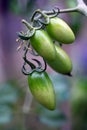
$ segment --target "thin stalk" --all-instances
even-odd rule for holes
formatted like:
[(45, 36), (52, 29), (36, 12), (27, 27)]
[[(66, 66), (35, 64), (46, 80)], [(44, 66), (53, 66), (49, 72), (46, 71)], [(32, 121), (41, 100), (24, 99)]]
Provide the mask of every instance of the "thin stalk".
[[(62, 9), (59, 10), (59, 13), (68, 13), (73, 12), (77, 12), (77, 7), (73, 7), (75, 8)], [(42, 11), (45, 13), (49, 15), (53, 14), (55, 12), (51, 11)], [(56, 14), (58, 10), (55, 10)]]
[[(78, 7), (74, 7), (74, 8), (65, 9), (61, 9), (59, 10), (59, 15), (61, 13), (65, 13), (78, 12)], [(49, 11), (47, 11), (43, 10), (42, 12), (48, 15), (53, 15), (54, 13), (54, 11), (53, 10)], [(41, 14), (40, 14), (34, 18), (35, 21), (39, 19), (40, 17), (41, 19)], [(57, 13), (58, 11), (58, 9), (55, 9), (55, 13)]]
[(25, 25), (29, 30), (33, 30), (34, 28), (24, 19), (22, 19), (22, 23), (25, 24)]

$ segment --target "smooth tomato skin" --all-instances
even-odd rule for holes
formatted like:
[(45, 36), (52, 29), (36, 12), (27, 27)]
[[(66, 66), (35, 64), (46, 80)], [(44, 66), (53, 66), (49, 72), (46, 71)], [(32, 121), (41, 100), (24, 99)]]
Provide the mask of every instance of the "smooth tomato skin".
[(71, 60), (65, 51), (60, 47), (56, 45), (55, 46), (56, 52), (56, 56), (54, 61), (50, 62), (52, 61), (47, 60), (48, 65), (54, 70), (59, 73), (67, 75), (72, 71), (72, 64)]
[(51, 38), (49, 36), (46, 31), (42, 30), (36, 30), (35, 34), (30, 38), (30, 40), (31, 44), (36, 51), (37, 53), (38, 51), (38, 55), (39, 54), (44, 58), (50, 60), (54, 60), (55, 56), (55, 48)]
[(55, 92), (53, 86), (52, 82), (49, 77), (47, 73), (45, 72), (35, 72), (37, 71), (33, 72), (30, 76), (29, 74), (28, 79), (29, 88), (32, 94), (37, 101), (45, 107), (50, 110), (54, 110), (56, 106)]
[(51, 17), (50, 22), (46, 27), (47, 31), (52, 38), (57, 41), (65, 44), (69, 44), (75, 41), (75, 36), (73, 32), (66, 22), (61, 19), (57, 17), (53, 18), (52, 19)]

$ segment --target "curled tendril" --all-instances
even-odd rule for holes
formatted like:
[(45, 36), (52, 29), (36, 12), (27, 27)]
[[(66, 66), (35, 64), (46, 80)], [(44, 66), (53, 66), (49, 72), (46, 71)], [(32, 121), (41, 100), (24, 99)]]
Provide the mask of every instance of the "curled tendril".
[[(38, 19), (39, 22), (45, 25), (49, 24), (50, 18), (56, 17), (60, 12), (60, 9), (56, 7), (54, 7), (56, 8), (52, 10), (53, 12), (53, 14), (52, 14), (47, 17), (45, 17), (45, 19), (46, 21), (41, 20), (43, 19)], [(44, 13), (46, 15), (43, 10), (41, 14), (44, 16)]]
[[(24, 57), (25, 58), (23, 58), (25, 62), (24, 63), (22, 67), (22, 73), (25, 75), (29, 75), (36, 71), (37, 72), (44, 72), (46, 70), (47, 66), (45, 60), (43, 58), (45, 65), (44, 69), (42, 69), (42, 65), (41, 62), (36, 59), (31, 59), (37, 62), (38, 66), (37, 68), (33, 63), (29, 61)], [(26, 66), (27, 65), (29, 65), (31, 68), (31, 70), (27, 71)]]
[(59, 12), (60, 14), (60, 9), (57, 7), (56, 6), (53, 10), (53, 14), (48, 16), (51, 18), (58, 16)]
[(35, 30), (39, 30), (44, 27), (43, 26), (37, 19), (37, 21), (33, 21), (33, 25)]
[(45, 60), (44, 59), (43, 57), (44, 65), (44, 70), (43, 68), (42, 72), (46, 71), (47, 67), (47, 64)]
[[(29, 61), (26, 57), (28, 50), (29, 46), (30, 48), (30, 44), (29, 42), (26, 49), (26, 46), (24, 52), (25, 50), (24, 54), (24, 58), (23, 56), (24, 63), (22, 67), (22, 73), (25, 75), (29, 75), (35, 71), (40, 72), (42, 72), (46, 70), (47, 66), (45, 60), (43, 58), (44, 64), (44, 68), (42, 70), (42, 66), (41, 62), (36, 59), (32, 59), (32, 60), (37, 62), (38, 66), (36, 67), (33, 63)], [(31, 69), (29, 70), (26, 69), (26, 65), (30, 66)]]
[(39, 16), (40, 14), (43, 19), (44, 17), (44, 21), (40, 19), (37, 19), (36, 21), (38, 21), (43, 24), (45, 25), (49, 24), (49, 19), (48, 15), (44, 13), (44, 12), (39, 9), (35, 11), (32, 16), (31, 19), (32, 23), (34, 20), (35, 22), (35, 17), (38, 13)]
[[(51, 11), (53, 11), (51, 15), (50, 13), (50, 15), (45, 13), (45, 11), (42, 11), (39, 9), (34, 12), (31, 18), (31, 20), (32, 22), (37, 21), (38, 21), (42, 24), (46, 25), (49, 24), (50, 18), (56, 17), (60, 12), (60, 9), (57, 7), (56, 7)], [(34, 19), (36, 18), (36, 15), (39, 15), (37, 16), (38, 18), (39, 19)], [(42, 19), (43, 18), (45, 19)]]
[(40, 19), (37, 20), (42, 24), (45, 25), (49, 24), (49, 21), (44, 21)]
[(42, 15), (39, 13), (39, 9), (35, 11), (32, 16), (31, 19), (32, 22), (36, 20), (34, 19), (38, 13), (38, 15)]
[(35, 68), (40, 69), (41, 69), (42, 65), (41, 62), (36, 59), (32, 59), (32, 60), (37, 62), (38, 66), (38, 67)]
[(45, 60), (44, 59), (43, 57), (44, 64), (44, 68), (42, 68), (42, 66), (41, 62), (36, 59), (31, 59), (37, 62), (38, 63), (38, 67), (36, 69), (37, 72), (43, 72), (47, 69), (47, 65)]
[[(26, 75), (28, 75), (32, 73), (36, 68), (36, 67), (33, 63), (29, 61), (24, 57), (25, 58), (23, 58), (25, 62), (24, 63), (22, 69), (22, 73)], [(32, 68), (31, 69), (30, 71), (27, 71), (25, 66), (28, 65)]]

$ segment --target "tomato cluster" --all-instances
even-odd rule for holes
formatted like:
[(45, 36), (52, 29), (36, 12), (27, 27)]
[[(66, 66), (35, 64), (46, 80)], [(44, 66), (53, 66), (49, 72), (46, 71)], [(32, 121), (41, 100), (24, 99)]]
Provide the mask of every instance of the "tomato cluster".
[[(36, 53), (44, 59), (45, 63), (46, 64), (47, 64), (55, 71), (61, 74), (67, 75), (71, 76), (72, 67), (72, 63), (71, 60), (67, 54), (62, 48), (60, 45), (61, 44), (69, 44), (74, 42), (75, 38), (74, 34), (72, 30), (67, 23), (63, 20), (57, 17), (58, 13), (57, 11), (57, 14), (54, 10), (54, 15), (50, 16), (49, 16), (42, 11), (40, 10), (36, 10), (33, 15), (31, 19), (31, 24), (25, 20), (22, 20), (22, 23), (25, 24), (28, 30), (26, 33), (22, 32), (19, 32), (18, 34), (19, 38), (23, 40), (24, 43), (29, 43), (25, 45), (27, 46), (27, 50), (27, 52), (26, 50), (24, 57), (25, 55), (24, 62), (25, 60), (22, 71), (23, 69), (24, 74), (28, 75), (28, 82), (30, 90), (33, 95), (37, 101), (50, 110), (54, 110), (56, 105), (54, 88), (52, 83), (47, 73), (45, 72), (46, 68), (43, 71), (41, 64), (38, 60), (34, 59), (37, 63), (38, 63), (39, 67), (35, 67), (35, 65), (26, 59), (26, 55), (30, 45), (32, 46), (32, 53), (35, 57), (36, 55), (35, 53), (36, 51)], [(25, 67), (25, 65), (26, 63), (31, 66), (32, 70), (32, 71), (27, 73)], [(37, 16), (37, 13), (40, 17), (39, 18), (35, 16)], [(60, 44), (55, 44), (55, 41), (59, 43)], [(34, 53), (34, 49), (35, 51)]]

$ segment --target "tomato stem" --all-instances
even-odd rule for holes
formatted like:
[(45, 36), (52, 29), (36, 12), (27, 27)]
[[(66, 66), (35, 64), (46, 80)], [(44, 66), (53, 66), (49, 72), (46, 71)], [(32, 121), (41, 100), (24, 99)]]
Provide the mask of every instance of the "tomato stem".
[(22, 19), (22, 23), (26, 25), (25, 26), (30, 30), (31, 30), (35, 29), (28, 23), (30, 22), (28, 22), (24, 19)]
[[(59, 12), (58, 14), (62, 13), (66, 13), (77, 12), (82, 14), (86, 16), (87, 16), (87, 6), (83, 0), (76, 0), (77, 2), (77, 6), (72, 8), (64, 9), (59, 9)], [(54, 14), (54, 10), (48, 11), (43, 10), (42, 12), (47, 15), (53, 15)], [(40, 17), (41, 19), (42, 14), (40, 14), (34, 18), (35, 21), (39, 19)], [(58, 11), (58, 7), (56, 10), (55, 8), (55, 13), (57, 13)]]

